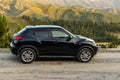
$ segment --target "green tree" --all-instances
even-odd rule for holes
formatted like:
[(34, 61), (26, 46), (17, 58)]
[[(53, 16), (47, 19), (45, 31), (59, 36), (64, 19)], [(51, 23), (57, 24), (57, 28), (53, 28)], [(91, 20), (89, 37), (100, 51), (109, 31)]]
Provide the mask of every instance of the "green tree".
[(4, 15), (0, 15), (0, 47), (7, 47), (10, 41), (10, 35), (8, 33), (9, 30), (6, 17)]
[(0, 15), (0, 38), (6, 34), (4, 33), (7, 33), (9, 29), (8, 28), (7, 24), (7, 20), (5, 16), (4, 15)]

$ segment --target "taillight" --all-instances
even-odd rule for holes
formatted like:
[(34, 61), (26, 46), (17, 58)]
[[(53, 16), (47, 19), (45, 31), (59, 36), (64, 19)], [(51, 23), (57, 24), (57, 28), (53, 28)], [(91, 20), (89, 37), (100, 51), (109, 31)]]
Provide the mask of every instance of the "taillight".
[(16, 40), (18, 41), (22, 40), (22, 36), (18, 35), (20, 36), (16, 36), (15, 39)]

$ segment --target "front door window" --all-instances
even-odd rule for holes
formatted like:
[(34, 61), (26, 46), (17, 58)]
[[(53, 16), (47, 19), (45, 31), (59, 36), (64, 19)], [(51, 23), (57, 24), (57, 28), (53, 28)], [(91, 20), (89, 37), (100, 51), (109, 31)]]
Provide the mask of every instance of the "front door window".
[(52, 37), (53, 39), (58, 41), (59, 42), (67, 42), (68, 37), (69, 37), (67, 33), (61, 30), (52, 30), (51, 34), (52, 32)]

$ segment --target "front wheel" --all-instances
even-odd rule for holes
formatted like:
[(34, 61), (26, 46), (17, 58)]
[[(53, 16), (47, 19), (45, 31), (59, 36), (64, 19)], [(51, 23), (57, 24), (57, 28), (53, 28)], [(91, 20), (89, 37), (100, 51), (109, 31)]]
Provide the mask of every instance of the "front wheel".
[(77, 56), (78, 61), (85, 63), (90, 61), (92, 59), (93, 55), (93, 51), (91, 49), (87, 48), (82, 48), (79, 52)]
[(36, 55), (35, 51), (31, 48), (24, 48), (21, 50), (20, 51), (18, 55), (19, 60), (22, 62), (27, 64), (32, 62), (36, 59)]

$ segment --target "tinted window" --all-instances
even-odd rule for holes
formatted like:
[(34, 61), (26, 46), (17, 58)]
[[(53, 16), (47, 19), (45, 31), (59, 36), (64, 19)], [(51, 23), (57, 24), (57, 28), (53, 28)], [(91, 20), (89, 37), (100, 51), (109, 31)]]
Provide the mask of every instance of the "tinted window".
[(48, 31), (46, 30), (36, 30), (34, 33), (35, 36), (42, 37), (48, 37)]
[(52, 30), (52, 37), (59, 38), (64, 38), (68, 37), (68, 33), (67, 35), (64, 31), (58, 30)]

